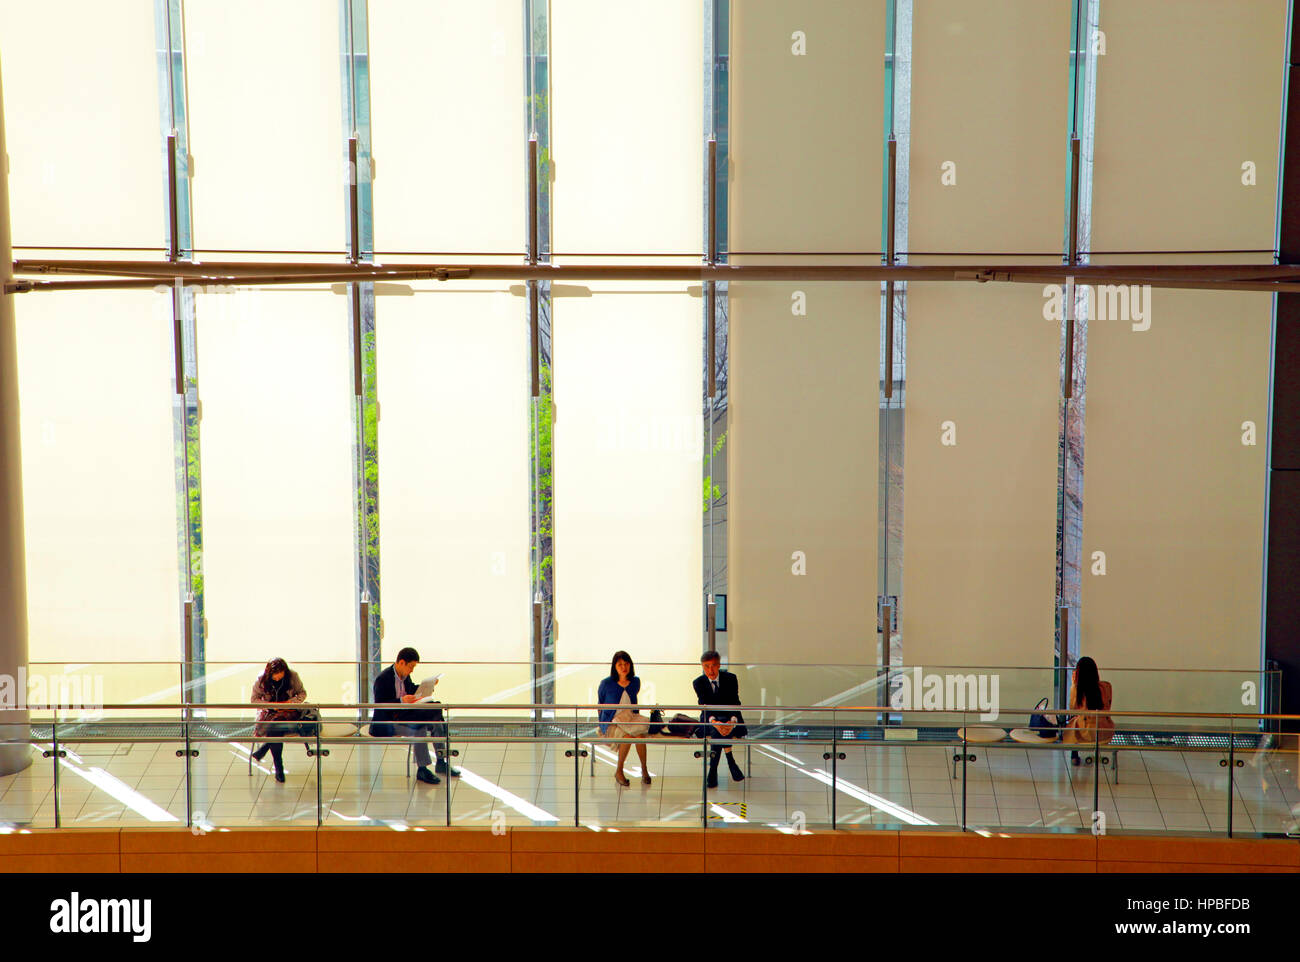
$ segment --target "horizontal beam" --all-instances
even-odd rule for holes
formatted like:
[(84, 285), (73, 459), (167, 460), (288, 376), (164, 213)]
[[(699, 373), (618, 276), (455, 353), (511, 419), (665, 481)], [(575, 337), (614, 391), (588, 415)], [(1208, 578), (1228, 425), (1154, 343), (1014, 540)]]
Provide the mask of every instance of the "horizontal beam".
[(15, 273), (49, 275), (90, 273), (112, 279), (53, 281), (17, 280), (6, 285), (5, 293), (71, 290), (171, 288), (177, 278), (192, 286), (250, 286), (381, 281), (455, 280), (502, 281), (548, 280), (553, 282), (606, 281), (684, 282), (783, 281), (832, 282), (992, 282), (1065, 285), (1068, 277), (1084, 285), (1145, 285), (1162, 288), (1279, 292), (1300, 291), (1300, 265), (961, 265), (741, 265), (427, 264), (384, 265), (192, 263), (39, 261), (15, 261)]

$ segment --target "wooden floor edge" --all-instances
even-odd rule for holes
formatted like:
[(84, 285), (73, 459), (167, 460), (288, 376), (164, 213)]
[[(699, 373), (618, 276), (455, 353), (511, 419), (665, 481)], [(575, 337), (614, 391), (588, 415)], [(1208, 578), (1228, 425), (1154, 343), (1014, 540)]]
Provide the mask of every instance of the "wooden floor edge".
[(495, 832), (488, 828), (436, 827), (398, 832), (384, 827), (265, 827), (196, 832), (183, 828), (124, 827), (109, 829), (37, 829), (0, 834), (0, 872), (306, 872), (325, 873), (382, 871), (393, 853), (417, 854), (431, 872), (943, 872), (1300, 872), (1300, 840), (1281, 838), (1226, 839), (1214, 837), (1062, 834), (986, 836), (969, 832), (871, 830), (810, 832), (800, 837), (753, 829), (630, 828), (598, 833), (585, 828), (517, 827)]

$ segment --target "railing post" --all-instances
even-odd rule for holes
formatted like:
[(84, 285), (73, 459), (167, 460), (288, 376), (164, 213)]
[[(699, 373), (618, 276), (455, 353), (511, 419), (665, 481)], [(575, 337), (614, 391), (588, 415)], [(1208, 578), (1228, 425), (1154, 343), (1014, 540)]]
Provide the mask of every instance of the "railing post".
[(706, 725), (703, 741), (702, 765), (702, 825), (703, 829), (708, 829), (708, 772), (710, 761), (710, 755), (709, 744), (710, 734), (709, 730), (710, 726)]
[(837, 830), (837, 800), (838, 788), (837, 784), (838, 774), (837, 769), (838, 753), (837, 730), (835, 723), (835, 715), (832, 711), (832, 736), (831, 759), (832, 766), (831, 821), (831, 830)]
[[(450, 716), (451, 710), (448, 708), (443, 711), (443, 722), (444, 730), (443, 734), (444, 748), (443, 756), (446, 765), (445, 782), (445, 820), (447, 827), (451, 826), (451, 798), (453, 779), (451, 773), (453, 767), (452, 760), (450, 738)], [(437, 766), (435, 761), (435, 772)]]
[(323, 825), (323, 804), (322, 771), (321, 734), (322, 723), (318, 720), (315, 727), (316, 792), (317, 800), (317, 820), (318, 828)]
[(1100, 760), (1100, 716), (1094, 714), (1094, 746), (1093, 765), (1094, 771), (1093, 814), (1094, 820), (1099, 809), (1099, 794), (1100, 772), (1101, 765)]
[(191, 746), (190, 725), (190, 710), (188, 706), (182, 708), (183, 714), (183, 723), (186, 799), (186, 826), (191, 828), (193, 823)]
[(59, 772), (60, 762), (60, 751), (57, 733), (57, 710), (51, 720), (53, 773), (54, 820), (56, 829), (61, 827), (60, 784)]
[(969, 756), (966, 727), (966, 719), (963, 714), (961, 761), (962, 784), (961, 813), (961, 828), (963, 832), (967, 830), (967, 768)]
[(1232, 839), (1233, 833), (1233, 795), (1235, 788), (1234, 766), (1235, 760), (1235, 739), (1234, 734), (1235, 730), (1234, 719), (1230, 719), (1229, 736), (1228, 790), (1227, 795), (1228, 802), (1227, 823), (1227, 836)]

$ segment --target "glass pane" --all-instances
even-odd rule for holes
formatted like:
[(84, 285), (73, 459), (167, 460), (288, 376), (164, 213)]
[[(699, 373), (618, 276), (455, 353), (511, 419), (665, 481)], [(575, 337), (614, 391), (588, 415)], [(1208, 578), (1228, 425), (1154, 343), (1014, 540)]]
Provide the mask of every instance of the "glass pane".
[(730, 77), (730, 230), (730, 248), (734, 253), (796, 251), (854, 252), (879, 251), (880, 244), (886, 0), (860, 0), (854, 3), (820, 0), (792, 4), (784, 0), (747, 0), (732, 5)]
[[(730, 284), (730, 413), (727, 439), (729, 492), (729, 654), (735, 662), (864, 664), (876, 662), (876, 575), (878, 411), (877, 389), (880, 301), (879, 284), (746, 282)], [(812, 678), (802, 677), (811, 687), (782, 687), (784, 704), (809, 705), (822, 696)]]
[(473, 252), (517, 252), (525, 249), (526, 191), (522, 8), (520, 0), (490, 0), (468, 4), (431, 4), (417, 0), (387, 1), (369, 6), (370, 82), (373, 148), (376, 161), (374, 188), (376, 250), (380, 251)]
[[(209, 659), (261, 661), (277, 655), (288, 660), (355, 660), (358, 614), (355, 599), (352, 379), (347, 299), (327, 291), (274, 288), (198, 294), (196, 301), (203, 454), (204, 558)], [(343, 693), (330, 694), (304, 678), (312, 697), (336, 701)]]
[(0, 11), (0, 59), (3, 63), (4, 117), (8, 166), (13, 245), (77, 247), (165, 247), (167, 227), (165, 145), (160, 136), (158, 71), (153, 3), (108, 4), (93, 0), (72, 0), (57, 5), (5, 3)]
[(909, 248), (919, 252), (1053, 252), (1060, 251), (1067, 168), (1064, 150), (1070, 92), (1066, 60), (1070, 41), (1072, 0), (1000, 0), (974, 5), (958, 0), (927, 0), (916, 5), (912, 26), (910, 191), (908, 195)]
[(684, 254), (702, 251), (703, 130), (703, 5), (697, 0), (667, 0), (656, 5), (652, 17), (637, 5), (608, 3), (603, 0), (554, 0), (551, 4), (552, 44), (552, 80), (551, 143), (555, 159), (553, 251), (560, 253), (630, 252)]
[[(557, 588), (557, 662), (589, 661), (606, 663), (617, 648), (645, 661), (698, 663), (702, 625), (701, 369), (703, 332), (699, 299), (686, 295), (678, 285), (601, 284), (591, 296), (555, 297), (555, 513)], [(688, 668), (677, 677), (649, 678), (678, 699), (690, 692)], [(588, 687), (569, 695), (562, 678), (557, 685), (558, 701), (585, 696)]]
[[(68, 753), (60, 764), (59, 807), (62, 827), (84, 828), (130, 826), (183, 827), (186, 821), (185, 760), (182, 753), (185, 741), (147, 742), (80, 741), (76, 726), (59, 726), (60, 748)], [(130, 726), (150, 739), (178, 735), (181, 725), (143, 726)], [(51, 760), (39, 759), (40, 769), (48, 773)], [(194, 807), (201, 813), (209, 807), (201, 802)], [(92, 729), (91, 737), (104, 737)], [(197, 767), (207, 764), (196, 760)]]
[[(1111, 319), (1089, 323), (1087, 467), (1083, 521), (1082, 651), (1096, 659), (1104, 678), (1107, 667), (1257, 670), (1260, 656), (1261, 585), (1266, 468), (1271, 297), (1265, 294), (1132, 288), (1143, 301), (1147, 330), (1098, 298), (1095, 309)], [(1114, 690), (1116, 710), (1195, 711), (1235, 701), (1237, 711), (1259, 710), (1242, 704), (1241, 677), (1224, 672), (1213, 685), (1164, 686), (1159, 676), (1133, 678), (1131, 688)]]
[[(16, 302), (30, 657), (35, 661), (176, 660), (181, 657), (176, 475), (173, 439), (174, 370), (170, 295), (139, 291), (26, 294)], [(166, 684), (180, 683), (174, 670), (166, 675)]]
[(342, 129), (339, 18), (335, 5), (309, 0), (285, 0), (270, 5), (252, 0), (190, 0), (184, 5), (190, 142), (193, 159), (194, 242), (196, 249), (342, 251), (346, 242), (346, 143)]
[(433, 662), (486, 662), (482, 669), (451, 668), (438, 693), (445, 702), (531, 701), (530, 660), (528, 395), (526, 300), (505, 289), (469, 291), (417, 284), (412, 296), (383, 296), (382, 284), (376, 305), (380, 472), (379, 520), (383, 549), (385, 653), (392, 654), (403, 645), (415, 645), (424, 660), (419, 676), (438, 673)]
[[(906, 603), (902, 606), (903, 658), (907, 665), (1041, 665), (1050, 663), (1053, 636), (1059, 385), (1059, 323), (1044, 321), (1042, 291), (1035, 285), (910, 284), (907, 325), (908, 359), (904, 465), (905, 491), (904, 531)], [(1049, 685), (1030, 701), (1052, 692)]]
[[(1285, 0), (1247, 0), (1235, 4), (1212, 0), (1186, 0), (1173, 17), (1164, 0), (1128, 0), (1101, 5), (1105, 50), (1097, 69), (1095, 163), (1093, 202), (1093, 249), (1098, 251), (1235, 250), (1271, 250), (1274, 246), (1279, 124), (1285, 59), (1287, 7)], [(1253, 165), (1251, 185), (1247, 185), (1245, 164)]]

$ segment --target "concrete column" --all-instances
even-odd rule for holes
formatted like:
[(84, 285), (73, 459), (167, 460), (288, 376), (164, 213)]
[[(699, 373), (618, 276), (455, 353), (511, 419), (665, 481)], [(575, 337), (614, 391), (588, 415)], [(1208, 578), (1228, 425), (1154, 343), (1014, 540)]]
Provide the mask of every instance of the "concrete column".
[[(28, 642), (17, 358), (14, 299), (20, 295), (0, 294), (0, 698), (5, 699), (0, 704), (0, 776), (14, 773), (31, 765), (31, 752), (26, 744), (13, 744), (12, 739), (28, 739), (27, 710), (3, 710), (3, 704), (26, 704), (26, 690), (17, 690), (20, 666), (25, 669), (28, 661)], [(7, 157), (5, 146), (2, 74), (0, 70), (0, 247), (0, 285), (13, 279)]]

